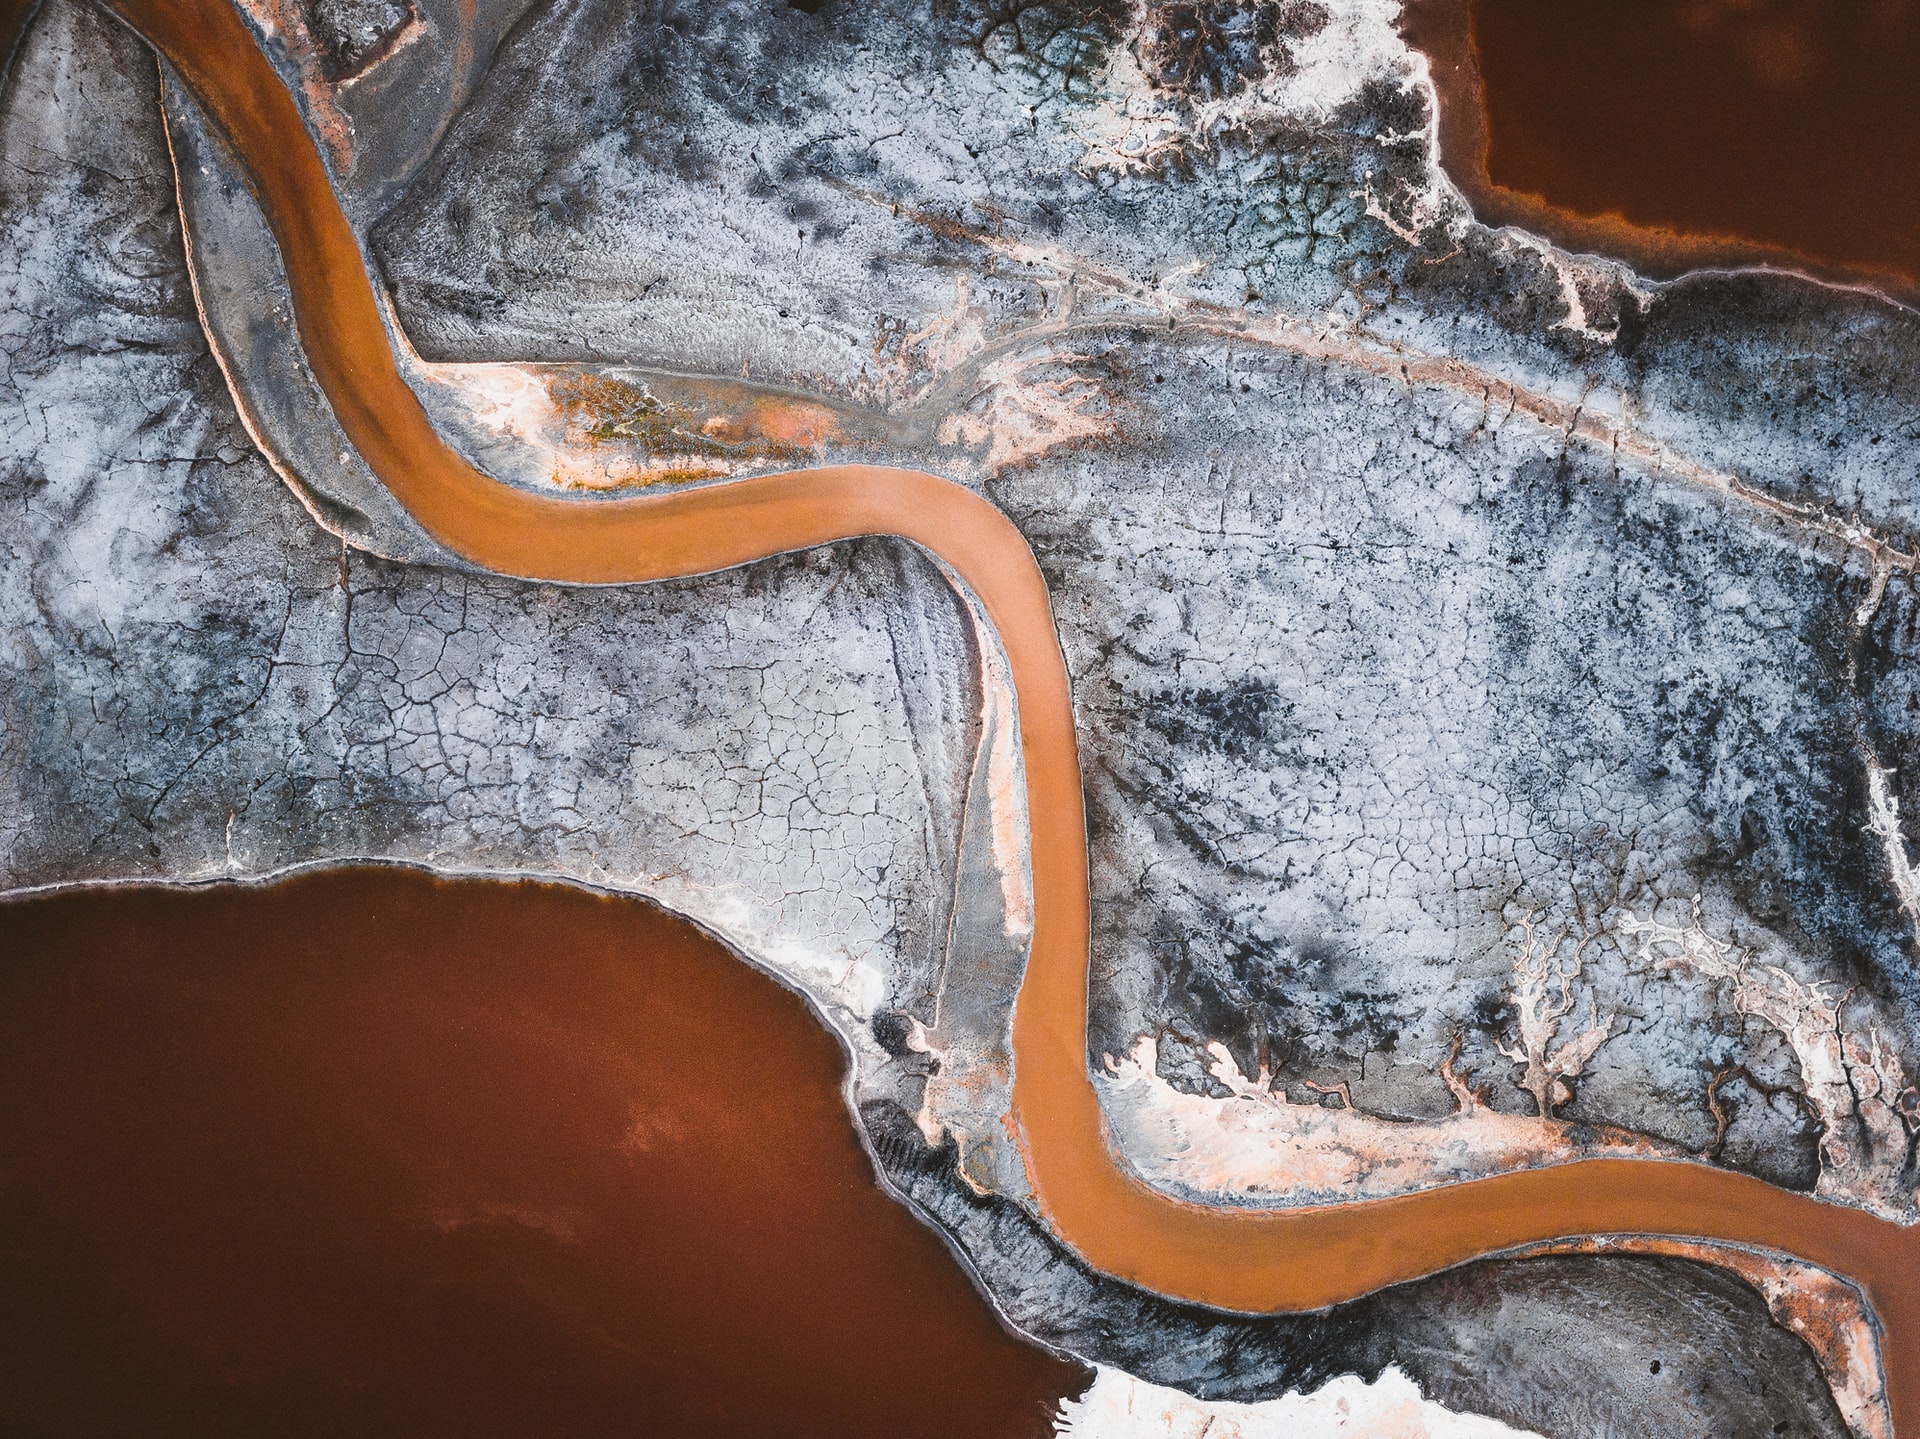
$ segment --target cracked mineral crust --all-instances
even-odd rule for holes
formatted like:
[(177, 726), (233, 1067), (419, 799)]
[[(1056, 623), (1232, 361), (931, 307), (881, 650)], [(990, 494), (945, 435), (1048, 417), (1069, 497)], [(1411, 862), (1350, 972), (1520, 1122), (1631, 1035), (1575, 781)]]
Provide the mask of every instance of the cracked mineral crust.
[[(1148, 1184), (1212, 1205), (1319, 1203), (1610, 1152), (1696, 1159), (1912, 1221), (1920, 1059), (1914, 421), (1920, 320), (1890, 304), (1776, 275), (1696, 275), (1665, 285), (1474, 222), (1433, 161), (1431, 93), (1386, 0), (839, 4), (258, 0), (250, 12), (314, 128), (391, 309), (404, 372), (444, 432), (517, 486), (620, 490), (844, 459), (911, 464), (974, 486), (1010, 515), (1040, 559), (1072, 681), (1090, 822), (1094, 933), (1089, 1059), (1118, 1151)], [(231, 155), (141, 42), (83, 0), (46, 0), (0, 109), (5, 371), (0, 376), (0, 883), (255, 876), (350, 857), (560, 878), (654, 896), (809, 994), (850, 1045), (850, 1095), (887, 1184), (953, 1240), (1016, 1328), (1105, 1367), (1076, 1426), (1132, 1384), (1178, 1390), (1165, 1404), (1271, 1404), (1351, 1374), (1541, 1435), (1885, 1432), (1873, 1361), (1711, 1254), (1582, 1253), (1487, 1261), (1313, 1316), (1257, 1320), (1169, 1302), (1087, 1270), (1040, 1222), (1006, 1129), (1010, 1015), (1030, 909), (1014, 720), (994, 636), (939, 564), (903, 542), (864, 539), (668, 585), (567, 589), (481, 574), (435, 551), (339, 442), (289, 324), (283, 268)]]

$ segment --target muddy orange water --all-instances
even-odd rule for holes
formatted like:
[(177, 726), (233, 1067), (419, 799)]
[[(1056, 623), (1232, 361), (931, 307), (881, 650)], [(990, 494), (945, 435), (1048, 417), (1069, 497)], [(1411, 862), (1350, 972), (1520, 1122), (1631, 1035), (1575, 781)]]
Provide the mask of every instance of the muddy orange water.
[(1094, 1267), (1169, 1295), (1241, 1311), (1309, 1310), (1523, 1243), (1587, 1234), (1644, 1232), (1755, 1245), (1796, 1255), (1861, 1281), (1883, 1326), (1896, 1428), (1920, 1437), (1920, 1233), (1718, 1169), (1682, 1162), (1594, 1160), (1449, 1186), (1408, 1197), (1287, 1211), (1213, 1210), (1153, 1192), (1125, 1170), (1109, 1146), (1087, 1064), (1089, 901), (1085, 817), (1068, 680), (1041, 574), (1021, 534), (987, 500), (925, 473), (856, 466), (771, 475), (680, 493), (615, 500), (575, 500), (521, 493), (478, 472), (445, 444), (398, 373), (367, 268), (296, 106), (226, 0), (116, 0), (116, 8), (168, 56), (242, 156), (289, 265), (298, 327), (318, 378), (353, 443), (418, 520), (449, 548), (500, 572), (564, 582), (636, 582), (692, 574), (856, 535), (889, 534), (920, 544), (949, 564), (979, 599), (1006, 652), (1017, 695), (1031, 827), (1035, 925), (1028, 971), (1016, 1002), (1014, 1103), (1034, 1192), (1051, 1225)]
[(1920, 293), (1920, 0), (1433, 0), (1410, 0), (1402, 19), (1407, 38), (1429, 55), (1440, 94), (1440, 149), (1446, 169), (1488, 224), (1519, 224), (1571, 248), (1613, 254), (1660, 278), (1701, 266), (1759, 264), (1794, 268), (1829, 279), (1868, 283), (1911, 301)]
[(263, 887), (83, 890), (0, 905), (0, 1374), (0, 1433), (113, 1435), (896, 1435), (1041, 1436), (1054, 1403), (1092, 1378), (1008, 1333), (935, 1235), (879, 1189), (841, 1097), (842, 1051), (801, 1000), (684, 922), (643, 903), (548, 885), (436, 880), (413, 870), (368, 868), (318, 873)]

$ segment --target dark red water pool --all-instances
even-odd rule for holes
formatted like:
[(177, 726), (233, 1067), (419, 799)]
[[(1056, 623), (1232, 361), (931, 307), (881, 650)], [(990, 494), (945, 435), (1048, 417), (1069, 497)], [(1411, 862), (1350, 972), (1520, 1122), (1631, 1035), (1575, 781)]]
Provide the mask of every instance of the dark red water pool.
[(880, 1191), (841, 1101), (842, 1051), (799, 999), (685, 923), (646, 905), (553, 886), (445, 881), (390, 867), (318, 873), (264, 888), (104, 889), (0, 905), (0, 1433), (12, 1435), (1042, 1435), (1051, 1403), (1091, 1378), (1005, 1331), (938, 1238)]
[(1842, 278), (1879, 278), (1907, 294), (1920, 285), (1920, 5), (1909, 0), (1412, 0), (1404, 19), (1409, 38), (1429, 53), (1441, 88), (1442, 160), (1485, 220), (1524, 224), (1572, 247), (1614, 252), (1659, 275), (1701, 264), (1770, 261)]

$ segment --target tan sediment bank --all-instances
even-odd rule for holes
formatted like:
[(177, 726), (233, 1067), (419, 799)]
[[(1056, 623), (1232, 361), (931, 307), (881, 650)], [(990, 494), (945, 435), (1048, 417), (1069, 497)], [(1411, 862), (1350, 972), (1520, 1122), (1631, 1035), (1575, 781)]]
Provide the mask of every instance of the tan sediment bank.
[(1728, 6), (1644, 0), (1600, 7), (1517, 0), (1406, 0), (1400, 26), (1409, 43), (1427, 55), (1439, 100), (1439, 143), (1442, 165), (1484, 224), (1525, 228), (1568, 250), (1610, 255), (1659, 280), (1692, 270), (1747, 267), (1794, 271), (1831, 284), (1872, 289), (1909, 305), (1920, 300), (1920, 139), (1908, 122), (1920, 92), (1920, 7), (1906, 1), (1836, 8), (1802, 0)]
[(1034, 1191), (1058, 1234), (1096, 1268), (1171, 1296), (1244, 1312), (1315, 1309), (1481, 1256), (1541, 1241), (1597, 1234), (1651, 1234), (1722, 1241), (1789, 1253), (1858, 1280), (1882, 1322), (1896, 1432), (1920, 1437), (1920, 1233), (1702, 1164), (1648, 1160), (1591, 1160), (1440, 1188), (1406, 1197), (1287, 1211), (1213, 1210), (1158, 1195), (1128, 1174), (1109, 1148), (1086, 1054), (1089, 905), (1085, 819), (1069, 686), (1042, 576), (1021, 534), (983, 497), (919, 471), (846, 467), (761, 476), (680, 493), (606, 500), (562, 499), (513, 490), (476, 471), (444, 443), (397, 371), (364, 261), (296, 107), (227, 0), (116, 0), (116, 8), (172, 61), (247, 165), (292, 275), (297, 322), (316, 377), (365, 460), (434, 538), (477, 563), (508, 574), (559, 582), (622, 584), (691, 575), (858, 535), (889, 534), (920, 544), (946, 562), (975, 593), (1005, 648), (1017, 693), (1030, 816), (1035, 907), (1031, 962), (1016, 1006), (1014, 1101)]

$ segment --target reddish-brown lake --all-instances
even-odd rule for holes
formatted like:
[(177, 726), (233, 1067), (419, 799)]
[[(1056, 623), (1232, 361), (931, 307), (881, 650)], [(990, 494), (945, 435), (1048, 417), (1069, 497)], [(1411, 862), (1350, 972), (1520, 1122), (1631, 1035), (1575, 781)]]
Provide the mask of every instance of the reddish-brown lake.
[(1094, 1268), (1171, 1297), (1249, 1312), (1314, 1310), (1498, 1251), (1579, 1235), (1646, 1234), (1729, 1243), (1795, 1255), (1860, 1282), (1879, 1320), (1895, 1429), (1920, 1435), (1920, 1231), (1699, 1163), (1594, 1159), (1445, 1186), (1419, 1194), (1290, 1210), (1211, 1209), (1184, 1203), (1143, 1186), (1111, 1150), (1087, 1062), (1089, 939), (1086, 830), (1071, 693), (1044, 579), (1020, 531), (980, 495), (921, 471), (850, 466), (750, 477), (717, 486), (587, 504), (515, 490), (480, 472), (446, 444), (399, 373), (360, 248), (298, 107), (228, 0), (114, 0), (114, 8), (166, 54), (241, 158), (288, 265), (297, 326), (315, 376), (353, 445), (424, 529), (455, 551), (494, 571), (567, 583), (634, 583), (702, 572), (861, 534), (891, 534), (929, 548), (972, 590), (1001, 644), (1017, 699), (1029, 821), (1034, 935), (1013, 1018), (1013, 1112), (1037, 1206), (1062, 1239)]
[(1405, 19), (1409, 38), (1429, 52), (1441, 87), (1442, 160), (1485, 220), (1526, 225), (1570, 246), (1620, 254), (1656, 274), (1669, 275), (1699, 264), (1772, 261), (1839, 277), (1881, 278), (1910, 295), (1920, 284), (1920, 4), (1910, 0), (1412, 0)]
[(1091, 1377), (1008, 1333), (936, 1236), (880, 1190), (839, 1093), (844, 1055), (801, 1000), (687, 924), (647, 905), (554, 886), (439, 880), (403, 869), (367, 868), (314, 874), (266, 887), (86, 890), (0, 905), (0, 1433), (15, 1435), (876, 1435), (1027, 1436), (1047, 1433), (1051, 1405)]

